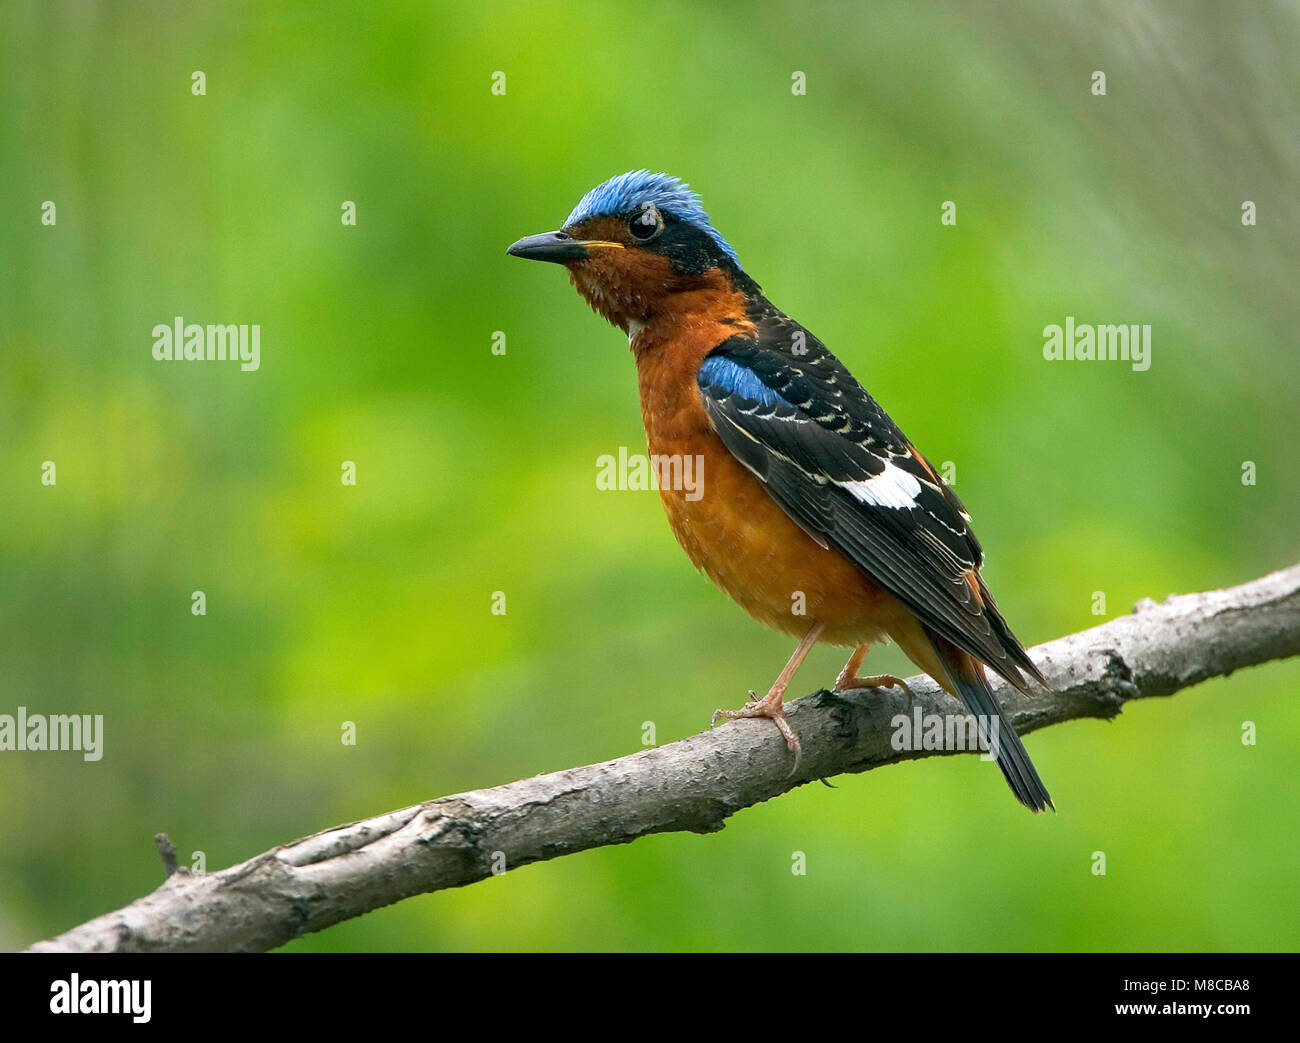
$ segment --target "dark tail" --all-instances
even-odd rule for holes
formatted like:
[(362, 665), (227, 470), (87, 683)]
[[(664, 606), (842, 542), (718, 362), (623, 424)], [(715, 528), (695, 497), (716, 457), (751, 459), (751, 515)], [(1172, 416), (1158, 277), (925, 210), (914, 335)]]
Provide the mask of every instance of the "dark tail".
[(992, 738), (987, 731), (987, 721), (998, 719), (996, 762), (1017, 799), (1036, 813), (1049, 809), (1055, 810), (1050, 796), (1012, 724), (992, 691), (981, 663), (937, 634), (929, 632), (934, 648), (960, 699), (979, 722), (981, 738)]

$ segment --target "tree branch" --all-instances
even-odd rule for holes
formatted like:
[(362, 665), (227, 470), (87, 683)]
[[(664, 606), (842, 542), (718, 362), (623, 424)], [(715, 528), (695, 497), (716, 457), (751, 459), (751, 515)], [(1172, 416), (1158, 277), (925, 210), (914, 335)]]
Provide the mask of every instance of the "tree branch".
[[(894, 750), (891, 718), (907, 709), (906, 696), (896, 691), (867, 690), (839, 695), (820, 692), (790, 704), (790, 717), (804, 744), (800, 775), (789, 777), (790, 759), (782, 739), (768, 721), (741, 721), (622, 758), (429, 801), (288, 843), (230, 868), (210, 874), (171, 873), (157, 890), (118, 911), (104, 915), (28, 950), (41, 952), (262, 951), (411, 896), (471, 883), (507, 869), (662, 831), (720, 831), (729, 815), (813, 780), (947, 751)], [(1021, 733), (1079, 717), (1113, 718), (1130, 699), (1166, 695), (1246, 666), (1300, 654), (1300, 569), (1298, 565), (1235, 588), (1138, 603), (1132, 615), (1039, 646), (1030, 652), (1055, 690), (1029, 699), (1003, 684), (996, 689)], [(923, 714), (963, 714), (957, 702), (921, 674), (908, 681)]]

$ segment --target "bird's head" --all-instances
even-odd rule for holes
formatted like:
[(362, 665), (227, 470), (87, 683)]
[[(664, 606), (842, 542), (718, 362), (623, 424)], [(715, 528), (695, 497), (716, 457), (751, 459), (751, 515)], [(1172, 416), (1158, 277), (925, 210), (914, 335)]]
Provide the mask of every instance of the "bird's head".
[(523, 238), (508, 248), (509, 255), (564, 264), (575, 286), (597, 312), (629, 333), (668, 313), (687, 311), (711, 294), (747, 294), (759, 290), (742, 269), (733, 249), (713, 226), (696, 193), (678, 179), (665, 174), (639, 170), (616, 176), (586, 193), (559, 230)]

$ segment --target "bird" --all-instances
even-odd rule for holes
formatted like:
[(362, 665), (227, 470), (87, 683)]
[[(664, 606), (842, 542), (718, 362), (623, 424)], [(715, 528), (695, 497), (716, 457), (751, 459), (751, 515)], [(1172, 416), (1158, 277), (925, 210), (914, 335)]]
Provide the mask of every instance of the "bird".
[(637, 372), (642, 418), (652, 459), (699, 461), (699, 490), (692, 494), (679, 482), (659, 481), (661, 500), (675, 537), (695, 566), (759, 622), (799, 640), (795, 651), (764, 697), (752, 696), (740, 710), (716, 710), (718, 719), (769, 718), (781, 733), (798, 769), (802, 745), (785, 712), (784, 695), (804, 657), (819, 642), (853, 649), (832, 691), (900, 687), (912, 698), (904, 681), (891, 675), (858, 675), (869, 648), (889, 639), (975, 718), (984, 737), (995, 735), (996, 762), (1017, 799), (1035, 813), (1056, 807), (990, 683), (987, 668), (1027, 695), (1048, 684), (1000, 612), (981, 574), (985, 556), (961, 501), (878, 403), (822, 341), (769, 301), (687, 183), (667, 174), (638, 169), (608, 179), (583, 195), (559, 230), (523, 237), (506, 250), (513, 257), (560, 264), (589, 307), (627, 336)]

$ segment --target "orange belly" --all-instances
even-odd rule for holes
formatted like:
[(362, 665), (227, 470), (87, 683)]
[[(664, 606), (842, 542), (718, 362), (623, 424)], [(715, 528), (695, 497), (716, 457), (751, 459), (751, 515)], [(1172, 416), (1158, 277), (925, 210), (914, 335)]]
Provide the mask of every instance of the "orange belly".
[(701, 458), (699, 499), (691, 500), (685, 490), (660, 488), (661, 496), (672, 531), (692, 562), (756, 620), (793, 636), (802, 637), (815, 621), (827, 627), (821, 641), (850, 646), (883, 640), (883, 628), (901, 606), (838, 552), (821, 547), (790, 519), (759, 482), (710, 431), (706, 438), (649, 445), (652, 454), (691, 454)]
[(637, 351), (643, 417), (651, 456), (696, 457), (698, 485), (692, 491), (660, 480), (660, 493), (673, 533), (694, 564), (759, 622), (800, 638), (816, 621), (825, 625), (824, 642), (850, 646), (882, 640), (885, 632), (907, 616), (903, 606), (835, 550), (823, 548), (790, 519), (757, 479), (728, 450), (713, 430), (695, 380), (699, 359), (734, 330), (714, 331), (701, 329), (652, 351)]

